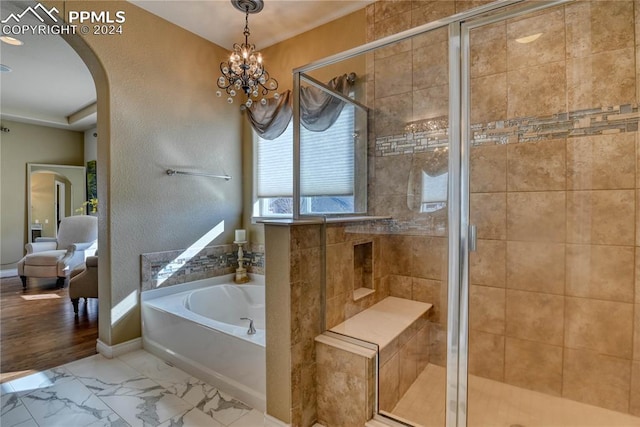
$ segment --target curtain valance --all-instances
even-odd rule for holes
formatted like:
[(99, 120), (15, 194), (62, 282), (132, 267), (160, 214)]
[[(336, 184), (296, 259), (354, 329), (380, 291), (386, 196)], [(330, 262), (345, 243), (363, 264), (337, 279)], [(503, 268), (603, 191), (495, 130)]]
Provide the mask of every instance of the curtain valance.
[[(344, 105), (343, 101), (323, 90), (314, 86), (306, 86), (301, 88), (300, 97), (300, 121), (309, 130), (317, 132), (324, 131), (333, 125), (340, 114)], [(269, 98), (264, 105), (258, 102), (253, 103), (251, 107), (246, 110), (248, 119), (256, 132), (263, 139), (272, 140), (281, 135), (287, 127), (292, 117), (292, 102), (291, 91), (287, 90), (280, 95), (279, 99)], [(327, 88), (347, 96), (355, 80), (353, 72), (350, 76), (346, 74), (333, 78), (327, 84)]]

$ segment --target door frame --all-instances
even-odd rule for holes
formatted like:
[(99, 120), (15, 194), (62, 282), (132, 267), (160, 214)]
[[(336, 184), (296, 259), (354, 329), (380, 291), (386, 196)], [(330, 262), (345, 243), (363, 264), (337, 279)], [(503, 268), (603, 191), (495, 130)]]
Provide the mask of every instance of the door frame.
[[(449, 311), (448, 328), (448, 339), (452, 342), (448, 348), (447, 391), (447, 427), (466, 427), (468, 420), (468, 395), (469, 333), (469, 256), (471, 251), (475, 249), (475, 234), (471, 229), (476, 227), (470, 222), (470, 159), (472, 134), (471, 130), (470, 51), (470, 30), (545, 9), (573, 2), (575, 0), (549, 0), (542, 2), (524, 2), (522, 5), (482, 16), (477, 16), (450, 24), (450, 79), (459, 78), (458, 90), (450, 88), (451, 146), (459, 146), (460, 165), (458, 183), (450, 183), (450, 197), (459, 197), (459, 218), (455, 216), (456, 212), (449, 211), (450, 230), (449, 239), (450, 254), (449, 263), (450, 278), (449, 283), (449, 306), (458, 309)], [(456, 240), (451, 231), (453, 221), (457, 221), (459, 238)], [(451, 261), (452, 253), (459, 249), (459, 254), (453, 254), (459, 263), (459, 271), (452, 271), (457, 268)], [(459, 274), (458, 286), (451, 281), (451, 274)], [(450, 372), (449, 366), (457, 366), (456, 372)], [(453, 390), (453, 380), (457, 383), (457, 390)], [(459, 129), (455, 130), (455, 123), (459, 123)], [(455, 162), (450, 160), (450, 169)], [(454, 50), (460, 53), (455, 57)], [(455, 194), (458, 189), (460, 194)]]

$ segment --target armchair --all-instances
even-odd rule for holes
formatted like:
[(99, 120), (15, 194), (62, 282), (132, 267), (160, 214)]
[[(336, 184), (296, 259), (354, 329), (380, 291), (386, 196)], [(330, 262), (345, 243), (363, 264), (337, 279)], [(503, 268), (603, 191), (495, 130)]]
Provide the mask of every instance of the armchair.
[(98, 298), (98, 256), (88, 256), (84, 264), (77, 267), (72, 271), (70, 279), (68, 292), (72, 303), (75, 315), (78, 316), (79, 298), (85, 298), (85, 306), (89, 297), (94, 298)]
[(86, 257), (92, 255), (96, 251), (97, 235), (97, 217), (81, 215), (64, 218), (60, 224), (57, 238), (53, 241), (36, 241), (25, 246), (27, 253), (23, 259), (19, 261), (17, 267), (19, 275), (22, 281), (23, 289), (27, 287), (27, 277), (42, 278), (57, 278), (57, 286), (62, 288), (73, 269), (84, 262)]

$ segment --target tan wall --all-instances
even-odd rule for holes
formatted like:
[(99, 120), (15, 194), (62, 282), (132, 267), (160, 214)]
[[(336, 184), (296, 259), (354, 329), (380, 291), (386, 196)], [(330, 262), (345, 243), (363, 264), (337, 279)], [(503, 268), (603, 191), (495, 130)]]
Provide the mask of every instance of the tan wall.
[(27, 242), (27, 203), (26, 199), (27, 163), (42, 163), (83, 166), (83, 133), (34, 125), (2, 120), (2, 125), (10, 129), (10, 133), (2, 133), (0, 138), (1, 184), (0, 204), (1, 208), (1, 244), (1, 257), (2, 269), (15, 268), (15, 264), (24, 256), (24, 246)]
[[(366, 40), (366, 18), (364, 9), (360, 10), (297, 36), (261, 50), (263, 54), (265, 65), (270, 74), (279, 81), (279, 92), (292, 88), (293, 69), (323, 58), (349, 49), (364, 44)], [(243, 116), (243, 162), (245, 187), (243, 200), (246, 207), (243, 214), (245, 227), (250, 228), (253, 202), (253, 169), (254, 165), (253, 148), (253, 138), (251, 128)], [(336, 75), (352, 71), (358, 72), (364, 68), (363, 63), (347, 63), (347, 66), (323, 69), (323, 74), (313, 76), (323, 81), (327, 81)], [(251, 230), (251, 240), (255, 243), (264, 243), (264, 230), (262, 225), (252, 225)]]
[[(220, 223), (224, 223), (224, 231), (203, 244), (219, 244), (233, 241), (233, 230), (241, 225), (242, 168), (239, 112), (215, 96), (217, 69), (227, 51), (125, 1), (55, 3), (62, 10), (126, 11), (123, 35), (85, 37), (86, 44), (76, 38), (69, 40), (89, 67), (96, 80), (98, 99), (98, 177), (100, 261), (100, 339), (110, 346), (141, 336), (138, 303), (131, 306), (120, 304), (132, 295), (136, 302), (140, 287), (140, 254), (189, 247)], [(229, 182), (204, 177), (166, 176), (166, 168), (231, 175), (233, 179)]]
[[(294, 37), (271, 46), (262, 50), (265, 63), (270, 74), (279, 80), (279, 92), (293, 88), (293, 69), (310, 63), (314, 61), (364, 44), (366, 39), (366, 19), (365, 10), (362, 9)], [(344, 72), (341, 67), (336, 67), (335, 71)], [(329, 72), (324, 77), (329, 78), (334, 76)]]

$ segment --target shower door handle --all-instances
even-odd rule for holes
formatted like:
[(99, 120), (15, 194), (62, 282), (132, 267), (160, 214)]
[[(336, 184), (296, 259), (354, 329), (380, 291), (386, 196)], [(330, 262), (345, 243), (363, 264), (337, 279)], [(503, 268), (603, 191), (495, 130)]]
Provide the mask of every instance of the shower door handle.
[(470, 226), (469, 224), (469, 251), (472, 252), (476, 252), (477, 250), (477, 230), (475, 225), (471, 224)]

